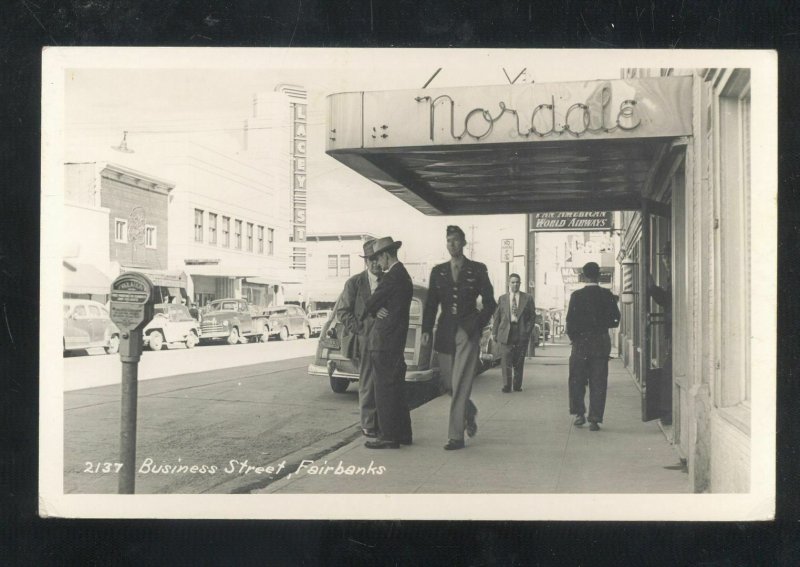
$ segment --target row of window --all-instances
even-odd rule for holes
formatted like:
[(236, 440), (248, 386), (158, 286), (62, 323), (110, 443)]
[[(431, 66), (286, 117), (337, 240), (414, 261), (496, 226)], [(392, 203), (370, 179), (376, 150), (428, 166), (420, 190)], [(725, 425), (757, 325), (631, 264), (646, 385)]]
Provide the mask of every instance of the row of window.
[[(135, 236), (130, 236), (130, 233), (127, 220), (119, 218), (115, 218), (115, 235), (114, 239), (116, 243), (120, 243), (124, 244), (129, 242), (129, 238), (136, 240)], [(144, 232), (144, 243), (146, 248), (155, 249), (157, 248), (157, 227), (153, 225), (145, 225)]]
[(328, 255), (328, 276), (331, 277), (350, 276), (350, 255)]
[(206, 241), (205, 211), (201, 209), (194, 209), (194, 241), (211, 245), (219, 245), (226, 248), (230, 248), (263, 254), (274, 255), (275, 229), (263, 226), (222, 215), (220, 220), (218, 213), (208, 212), (207, 239)]

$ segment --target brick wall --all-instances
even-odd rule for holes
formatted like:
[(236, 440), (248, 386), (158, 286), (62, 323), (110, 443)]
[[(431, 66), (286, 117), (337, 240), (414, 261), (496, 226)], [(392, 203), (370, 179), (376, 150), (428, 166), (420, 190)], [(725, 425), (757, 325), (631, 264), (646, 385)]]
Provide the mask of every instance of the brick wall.
[[(109, 224), (108, 228), (110, 260), (119, 262), (122, 266), (135, 266), (159, 269), (167, 269), (168, 247), (168, 195), (163, 190), (138, 185), (133, 181), (129, 183), (124, 179), (112, 179), (104, 175), (101, 179), (101, 206), (109, 209)], [(127, 221), (127, 243), (115, 242), (115, 221), (118, 217)], [(156, 227), (156, 248), (147, 248), (145, 244), (144, 225), (152, 225)], [(139, 238), (135, 238), (136, 232), (142, 232)]]

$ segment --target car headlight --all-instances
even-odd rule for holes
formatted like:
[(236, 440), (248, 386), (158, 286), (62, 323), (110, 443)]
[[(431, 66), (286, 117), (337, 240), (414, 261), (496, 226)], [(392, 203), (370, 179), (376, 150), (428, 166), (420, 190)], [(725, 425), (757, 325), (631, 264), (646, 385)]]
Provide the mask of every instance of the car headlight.
[(229, 325), (229, 321), (227, 320), (225, 320), (222, 322), (223, 326), (227, 327)]

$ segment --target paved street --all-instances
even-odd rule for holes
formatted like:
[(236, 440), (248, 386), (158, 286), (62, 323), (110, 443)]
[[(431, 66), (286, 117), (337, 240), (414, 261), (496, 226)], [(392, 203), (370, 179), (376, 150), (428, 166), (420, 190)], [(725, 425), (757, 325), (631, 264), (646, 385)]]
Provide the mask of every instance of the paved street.
[[(306, 369), (312, 357), (304, 356), (253, 364), (247, 362), (261, 358), (285, 358), (295, 351), (308, 350), (317, 340), (197, 348), (190, 351), (152, 352), (143, 355), (145, 379), (139, 386), (136, 493), (229, 493), (256, 490), (296, 468), (299, 461), (324, 455), (358, 436), (357, 388), (352, 384), (345, 394), (333, 394), (326, 378), (308, 376)], [(110, 368), (115, 374), (114, 384), (65, 392), (64, 493), (116, 493), (117, 484), (116, 464), (119, 460), (120, 398), (118, 356), (91, 356), (64, 360), (76, 382), (84, 370), (96, 365), (87, 381), (99, 380), (97, 368)], [(243, 364), (237, 367), (188, 373), (155, 379), (159, 373), (212, 365)], [(427, 400), (432, 393), (425, 384), (409, 384), (415, 406)]]

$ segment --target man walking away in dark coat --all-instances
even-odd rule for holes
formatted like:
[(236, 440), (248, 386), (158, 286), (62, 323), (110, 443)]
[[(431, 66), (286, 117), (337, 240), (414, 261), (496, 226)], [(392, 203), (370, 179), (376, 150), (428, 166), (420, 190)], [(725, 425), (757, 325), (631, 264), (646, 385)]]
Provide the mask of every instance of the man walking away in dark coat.
[(619, 326), (620, 313), (611, 291), (599, 286), (600, 269), (597, 263), (590, 262), (583, 266), (583, 273), (588, 282), (585, 287), (571, 294), (566, 321), (568, 335), (572, 343), (572, 349), (569, 361), (569, 397), (570, 413), (577, 416), (574, 423), (577, 427), (586, 423), (585, 392), (588, 383), (590, 398), (588, 418), (591, 431), (597, 431), (603, 419), (606, 398), (608, 371), (608, 361), (611, 345), (608, 329)]
[[(464, 231), (456, 225), (447, 226), (447, 249), (451, 256), (450, 261), (435, 266), (430, 275), (429, 288), (423, 315), (422, 333), (422, 345), (427, 346), (430, 341), (438, 307), (441, 307), (434, 347), (438, 353), (441, 372), (450, 387), (452, 394), (448, 432), (449, 439), (444, 450), (455, 450), (464, 448), (464, 430), (472, 438), (477, 432), (476, 414), (478, 409), (470, 399), (472, 385), (479, 357), (481, 333), (497, 307), (486, 266), (465, 257), (462, 252), (466, 242)], [(482, 310), (477, 310), (477, 298), (480, 294), (482, 301)]]
[(413, 293), (413, 286), (411, 278), (404, 266), (397, 258), (397, 249), (403, 244), (399, 241), (395, 242), (390, 236), (375, 240), (373, 251), (384, 273), (377, 288), (367, 301), (363, 317), (371, 315), (377, 318), (367, 337), (367, 348), (375, 373), (375, 396), (380, 435), (378, 439), (366, 442), (365, 447), (372, 449), (399, 448), (400, 444), (410, 445), (412, 441), (410, 414), (405, 396), (405, 378), (406, 366), (404, 354), (409, 322), (409, 311)]
[(366, 269), (348, 279), (336, 304), (336, 318), (343, 324), (345, 336), (351, 335), (351, 358), (358, 361), (359, 373), (359, 404), (362, 433), (366, 436), (374, 438), (378, 436), (379, 425), (377, 421), (374, 386), (374, 377), (375, 371), (366, 348), (366, 339), (375, 319), (370, 316), (362, 319), (368, 299), (376, 289), (382, 272), (379, 263), (373, 253), (374, 238), (363, 243), (364, 256)]

